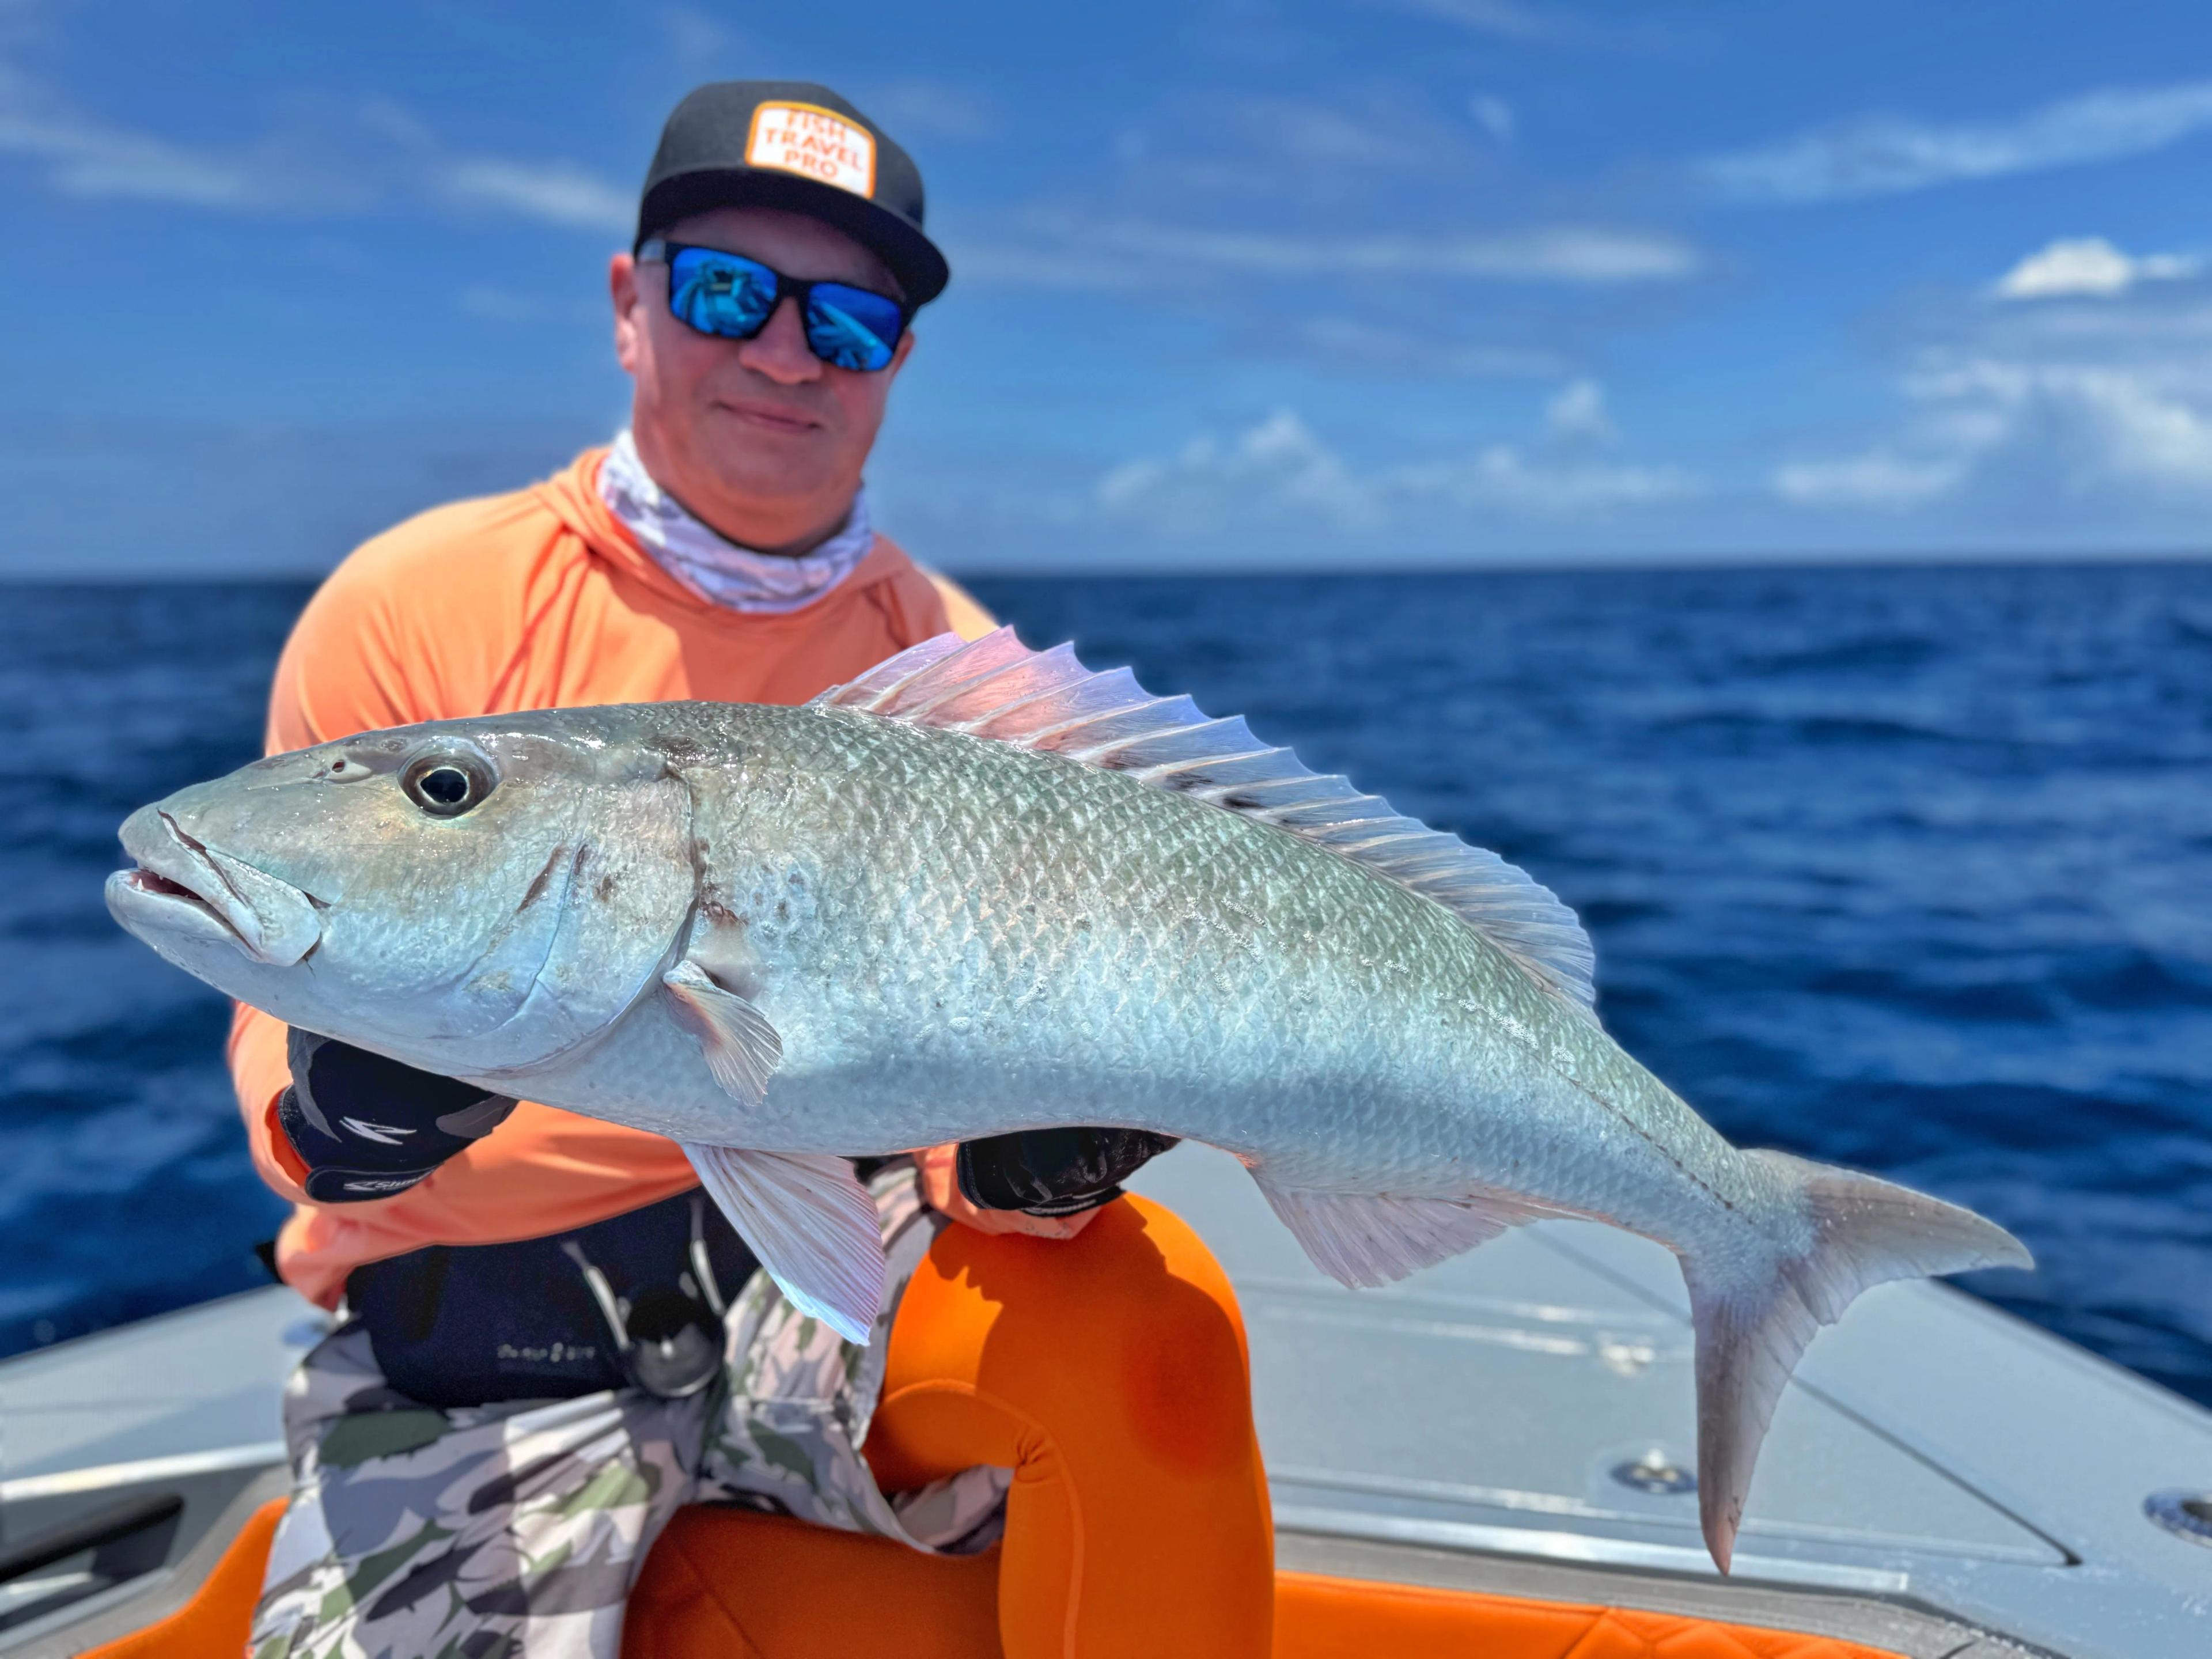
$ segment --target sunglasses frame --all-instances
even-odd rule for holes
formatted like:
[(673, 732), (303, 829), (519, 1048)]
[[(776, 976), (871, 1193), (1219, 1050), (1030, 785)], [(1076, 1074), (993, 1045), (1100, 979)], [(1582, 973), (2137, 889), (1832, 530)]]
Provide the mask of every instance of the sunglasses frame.
[[(703, 245), (684, 244), (654, 236), (641, 244), (635, 257), (638, 264), (660, 264), (672, 270), (667, 301), (670, 313), (686, 327), (707, 337), (741, 341), (757, 338), (773, 319), (786, 298), (797, 300), (809, 350), (828, 368), (842, 368), (816, 349), (811, 331), (805, 326), (806, 312), (814, 289), (821, 287), (867, 295), (895, 307), (900, 321), (897, 330), (885, 344), (894, 356), (912, 320), (913, 310), (903, 301), (850, 283), (830, 279), (800, 279), (791, 277), (753, 257)], [(690, 251), (742, 261), (769, 275), (775, 283), (775, 293), (758, 325), (746, 334), (733, 334), (699, 328), (678, 308), (678, 289), (672, 275), (676, 257)], [(880, 373), (892, 366), (889, 361), (877, 369), (845, 369), (849, 373)]]

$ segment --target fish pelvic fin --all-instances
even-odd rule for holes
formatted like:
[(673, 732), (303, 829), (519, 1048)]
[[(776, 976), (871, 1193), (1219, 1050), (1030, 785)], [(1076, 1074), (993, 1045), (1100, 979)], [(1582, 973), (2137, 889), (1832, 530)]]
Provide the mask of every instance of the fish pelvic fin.
[(849, 1343), (866, 1346), (884, 1293), (888, 1269), (877, 1210), (847, 1160), (835, 1156), (785, 1154), (682, 1143), (703, 1185), (787, 1298), (801, 1313), (822, 1321)]
[(1768, 1151), (1746, 1152), (1796, 1189), (1800, 1212), (1810, 1224), (1811, 1243), (1799, 1254), (1763, 1257), (1750, 1252), (1686, 1254), (1681, 1257), (1694, 1328), (1698, 1433), (1698, 1485), (1703, 1534), (1717, 1566), (1728, 1572), (1755, 1461), (1782, 1391), (1819, 1327), (1835, 1322), (1857, 1295), (1880, 1283), (1995, 1267), (2033, 1267), (2030, 1252), (2008, 1231), (1966, 1209), (1874, 1177)]
[(1450, 1199), (1281, 1188), (1255, 1171), (1255, 1180), (1271, 1206), (1320, 1270), (1352, 1288), (1380, 1286), (1486, 1243), (1510, 1227), (1557, 1213), (1510, 1195), (1488, 1191)]

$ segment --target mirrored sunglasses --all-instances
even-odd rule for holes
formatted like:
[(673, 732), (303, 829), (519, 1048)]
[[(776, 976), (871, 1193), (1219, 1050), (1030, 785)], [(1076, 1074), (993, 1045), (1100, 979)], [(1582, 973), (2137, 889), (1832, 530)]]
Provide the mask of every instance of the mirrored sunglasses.
[(863, 373), (887, 368), (909, 319), (905, 306), (888, 296), (841, 283), (793, 279), (754, 259), (728, 252), (653, 238), (639, 247), (639, 262), (665, 264), (669, 270), (669, 310), (678, 320), (702, 334), (737, 340), (753, 339), (765, 328), (784, 296), (796, 298), (808, 347), (823, 363)]

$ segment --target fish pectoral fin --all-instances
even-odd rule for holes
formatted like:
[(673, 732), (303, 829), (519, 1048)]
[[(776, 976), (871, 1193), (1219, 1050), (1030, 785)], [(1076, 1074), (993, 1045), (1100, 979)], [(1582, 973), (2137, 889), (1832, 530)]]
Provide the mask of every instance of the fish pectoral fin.
[(782, 1056), (781, 1039), (771, 1024), (750, 1000), (722, 988), (698, 964), (687, 959), (679, 963), (661, 979), (679, 1021), (698, 1038), (711, 1072), (721, 1088), (748, 1106), (759, 1103)]
[(1319, 1269), (1351, 1287), (1378, 1287), (1490, 1241), (1508, 1229), (1555, 1212), (1508, 1194), (1487, 1191), (1450, 1199), (1280, 1188), (1256, 1172), (1255, 1177), (1267, 1200)]
[(682, 1146), (706, 1188), (795, 1308), (826, 1323), (848, 1342), (866, 1346), (883, 1298), (887, 1269), (877, 1210), (846, 1158), (826, 1155), (782, 1154), (686, 1143)]

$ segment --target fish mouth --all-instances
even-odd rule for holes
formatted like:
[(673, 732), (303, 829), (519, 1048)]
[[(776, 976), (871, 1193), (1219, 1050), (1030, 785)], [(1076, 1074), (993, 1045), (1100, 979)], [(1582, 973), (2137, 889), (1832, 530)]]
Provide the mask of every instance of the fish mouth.
[(108, 879), (106, 895), (112, 915), (128, 930), (141, 934), (149, 932), (222, 939), (256, 961), (262, 958), (224, 910), (190, 886), (142, 866), (114, 872)]
[(134, 815), (123, 827), (122, 840), (136, 866), (111, 875), (106, 894), (111, 912), (120, 924), (135, 934), (153, 932), (228, 943), (256, 963), (286, 967), (304, 958), (320, 940), (321, 923), (312, 896), (200, 842), (161, 808), (147, 808)]

